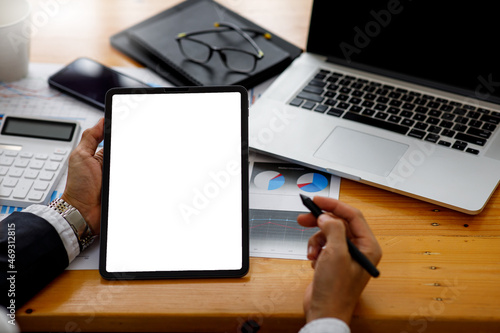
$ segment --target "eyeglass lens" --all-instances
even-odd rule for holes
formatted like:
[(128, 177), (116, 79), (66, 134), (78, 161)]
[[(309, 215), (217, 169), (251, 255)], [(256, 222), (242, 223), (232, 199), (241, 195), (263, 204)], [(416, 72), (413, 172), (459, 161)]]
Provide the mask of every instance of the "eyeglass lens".
[(231, 69), (242, 72), (247, 72), (252, 71), (255, 67), (256, 59), (253, 55), (235, 50), (228, 50), (226, 49), (221, 51), (221, 55), (227, 66)]
[(204, 63), (204, 62), (208, 61), (211, 55), (212, 51), (208, 46), (202, 43), (189, 39), (185, 38), (180, 40), (181, 50), (185, 57), (196, 62)]

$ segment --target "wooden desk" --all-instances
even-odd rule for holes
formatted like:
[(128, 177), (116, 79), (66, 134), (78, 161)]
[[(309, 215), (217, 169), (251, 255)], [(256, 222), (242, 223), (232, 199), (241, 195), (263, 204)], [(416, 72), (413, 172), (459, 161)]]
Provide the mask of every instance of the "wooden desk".
[[(384, 255), (380, 264), (381, 278), (371, 280), (361, 298), (352, 323), (352, 332), (500, 332), (500, 191), (496, 192), (482, 214), (473, 217), (343, 179), (340, 199), (361, 209), (364, 213), (383, 247)], [(261, 325), (261, 332), (296, 332), (304, 323), (302, 308), (303, 293), (312, 276), (312, 271), (307, 261), (252, 258), (250, 272), (244, 279), (228, 280), (152, 281), (112, 282), (103, 280), (96, 271), (67, 271), (18, 311), (17, 319), (24, 331), (113, 331), (118, 332), (141, 331), (213, 331), (236, 332), (243, 322), (252, 319)], [(35, 62), (68, 63), (79, 56), (90, 56), (110, 66), (137, 66), (134, 62), (111, 48), (108, 41), (111, 35), (179, 2), (172, 0), (50, 0), (32, 1), (39, 20), (33, 35), (31, 60)], [(220, 0), (223, 4), (257, 22), (300, 47), (305, 48), (311, 0)]]

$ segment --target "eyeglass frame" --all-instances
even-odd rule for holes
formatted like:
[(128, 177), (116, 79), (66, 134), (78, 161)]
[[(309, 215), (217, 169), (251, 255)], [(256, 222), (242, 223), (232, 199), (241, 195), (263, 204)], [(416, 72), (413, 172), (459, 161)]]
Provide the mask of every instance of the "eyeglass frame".
[[(264, 57), (264, 53), (256, 43), (245, 31), (256, 33), (263, 36), (267, 39), (271, 39), (272, 35), (268, 32), (265, 32), (249, 28), (241, 28), (232, 23), (226, 22), (215, 22), (214, 24), (215, 28), (224, 27), (227, 29), (209, 29), (196, 31), (188, 33), (182, 32), (177, 35), (176, 40), (182, 53), (188, 60), (201, 64), (206, 63), (211, 59), (214, 52), (218, 53), (225, 66), (235, 72), (245, 73), (249, 73), (253, 71), (257, 65), (257, 61)], [(197, 39), (193, 39), (188, 37), (202, 34), (218, 32), (224, 32), (226, 31), (235, 31), (247, 41), (248, 41), (256, 52), (256, 54), (240, 48), (232, 47), (220, 47), (206, 43)], [(226, 50), (241, 52), (253, 56), (254, 60), (252, 68), (248, 70), (240, 70), (230, 67), (223, 52)], [(186, 54), (184, 49), (181, 44), (181, 40), (186, 38), (206, 46), (210, 51), (207, 59), (203, 61), (193, 58)]]

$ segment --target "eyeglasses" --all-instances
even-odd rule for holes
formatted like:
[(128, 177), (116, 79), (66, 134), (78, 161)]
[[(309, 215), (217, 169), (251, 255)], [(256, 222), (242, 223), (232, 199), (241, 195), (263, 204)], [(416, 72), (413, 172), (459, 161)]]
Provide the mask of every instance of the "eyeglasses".
[[(248, 31), (263, 36), (267, 39), (271, 39), (271, 34), (253, 29), (241, 28), (234, 24), (226, 22), (215, 22), (214, 25), (217, 29), (202, 30), (189, 33), (179, 33), (176, 38), (180, 49), (184, 56), (191, 61), (202, 64), (208, 62), (211, 58), (214, 52), (218, 53), (224, 65), (233, 71), (243, 73), (248, 73), (254, 70), (258, 61), (264, 57), (264, 53), (255, 42), (245, 31)], [(250, 52), (240, 48), (232, 47), (217, 47), (191, 37), (198, 35), (210, 33), (218, 33), (226, 31), (235, 31), (247, 41), (251, 45), (255, 52)]]

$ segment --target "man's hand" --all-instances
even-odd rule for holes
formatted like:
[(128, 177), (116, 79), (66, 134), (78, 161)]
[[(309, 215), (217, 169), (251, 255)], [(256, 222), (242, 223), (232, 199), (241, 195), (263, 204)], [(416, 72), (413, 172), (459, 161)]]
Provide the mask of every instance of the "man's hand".
[(298, 220), (299, 224), (309, 227), (318, 226), (320, 230), (310, 238), (308, 245), (308, 257), (312, 262), (315, 271), (312, 283), (307, 288), (304, 300), (304, 309), (307, 322), (318, 318), (329, 317), (338, 318), (349, 324), (357, 302), (363, 290), (370, 279), (370, 275), (355, 261), (350, 257), (346, 240), (346, 235), (358, 249), (363, 252), (376, 266), (380, 260), (382, 253), (380, 246), (360, 211), (346, 204), (334, 199), (322, 197), (315, 197), (313, 201), (324, 211), (328, 212), (321, 215), (316, 219), (311, 213), (299, 215)]
[(70, 156), (68, 164), (68, 177), (65, 190), (61, 198), (68, 203), (76, 208), (82, 215), (94, 234), (99, 234), (100, 230), (101, 198), (103, 150), (96, 151), (99, 144), (103, 139), (104, 135), (104, 120), (103, 118), (93, 127), (88, 129), (83, 132), (81, 141)]

